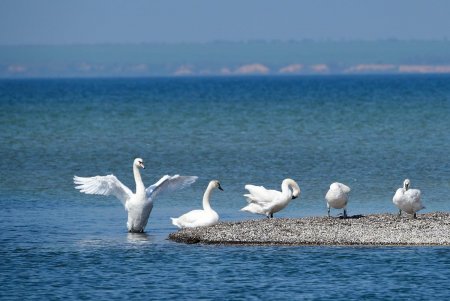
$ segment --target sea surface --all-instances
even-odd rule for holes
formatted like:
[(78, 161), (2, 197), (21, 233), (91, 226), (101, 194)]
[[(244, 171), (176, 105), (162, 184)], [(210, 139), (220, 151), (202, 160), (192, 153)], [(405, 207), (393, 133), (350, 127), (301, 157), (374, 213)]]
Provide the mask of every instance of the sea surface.
[[(335, 247), (219, 246), (178, 244), (167, 240), (168, 234), (177, 230), (169, 220), (201, 205), (202, 193), (211, 179), (219, 179), (224, 190), (213, 192), (211, 203), (224, 222), (265, 218), (239, 211), (246, 204), (244, 184), (255, 184), (278, 190), (284, 177), (294, 178), (302, 189), (301, 196), (274, 217), (322, 216), (326, 214), (325, 193), (332, 182), (339, 181), (352, 187), (348, 214), (397, 213), (391, 198), (405, 178), (410, 178), (413, 187), (421, 189), (426, 212), (450, 210), (450, 76), (367, 76), (192, 78), (0, 80), (0, 300), (409, 300), (450, 300), (450, 247)], [(135, 157), (143, 157), (146, 167), (141, 176), (148, 187), (165, 174), (198, 175), (199, 179), (190, 188), (157, 198), (145, 234), (127, 234), (125, 210), (115, 197), (85, 195), (74, 189), (73, 176), (115, 175), (134, 191), (132, 162)], [(341, 214), (340, 210), (332, 210), (334, 216)]]

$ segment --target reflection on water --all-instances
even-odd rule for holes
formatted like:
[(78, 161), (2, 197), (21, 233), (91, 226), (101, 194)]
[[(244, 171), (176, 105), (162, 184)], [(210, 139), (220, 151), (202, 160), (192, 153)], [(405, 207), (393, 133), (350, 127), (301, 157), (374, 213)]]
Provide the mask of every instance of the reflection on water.
[(158, 243), (162, 239), (155, 235), (151, 235), (147, 233), (129, 233), (127, 232), (125, 237), (123, 234), (117, 235), (117, 233), (111, 233), (115, 236), (104, 236), (100, 238), (99, 237), (93, 238), (83, 239), (77, 242), (77, 246), (78, 245), (82, 247), (105, 248), (109, 248), (113, 246), (122, 246), (126, 247), (126, 244), (137, 244)]
[(128, 233), (127, 236), (127, 241), (130, 243), (140, 243), (155, 242), (156, 240), (156, 236), (147, 234), (148, 233)]

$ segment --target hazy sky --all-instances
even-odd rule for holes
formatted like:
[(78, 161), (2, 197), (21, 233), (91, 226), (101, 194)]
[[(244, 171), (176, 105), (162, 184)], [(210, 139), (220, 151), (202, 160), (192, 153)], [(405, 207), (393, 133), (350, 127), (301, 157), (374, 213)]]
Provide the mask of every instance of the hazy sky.
[(152, 1), (130, 0), (0, 0), (0, 44), (56, 44), (79, 43), (127, 43), (156, 42), (204, 42), (217, 40), (240, 41), (252, 40), (351, 39), (441, 39), (450, 38), (450, 1), (444, 0), (327, 0), (293, 1), (235, 0), (216, 1), (212, 0), (158, 0)]

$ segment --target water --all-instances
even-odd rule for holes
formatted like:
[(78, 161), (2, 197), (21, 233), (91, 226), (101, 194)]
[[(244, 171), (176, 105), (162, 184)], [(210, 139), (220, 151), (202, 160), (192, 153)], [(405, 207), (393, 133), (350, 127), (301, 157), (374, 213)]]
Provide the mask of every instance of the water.
[[(166, 239), (170, 232), (176, 231), (168, 219), (201, 206), (201, 196), (209, 180), (219, 179), (225, 191), (215, 191), (211, 204), (225, 221), (261, 218), (238, 210), (245, 205), (243, 185), (250, 183), (278, 189), (284, 177), (296, 179), (302, 190), (302, 195), (274, 217), (297, 217), (326, 214), (324, 195), (331, 181), (341, 181), (352, 188), (348, 214), (396, 212), (391, 201), (395, 190), (409, 176), (413, 186), (422, 189), (425, 212), (449, 210), (450, 170), (448, 151), (450, 147), (450, 76), (368, 76), (364, 77), (191, 78), (164, 79), (0, 80), (0, 298), (4, 300), (33, 299), (37, 300), (150, 299), (256, 300), (261, 299), (393, 299), (398, 300), (449, 299), (450, 253), (448, 248), (430, 247), (275, 247), (209, 246), (176, 244)], [(137, 156), (144, 158), (147, 167), (141, 175), (148, 186), (165, 174), (198, 175), (199, 179), (191, 188), (160, 198), (156, 202), (145, 234), (127, 234), (126, 215), (119, 201), (114, 198), (81, 194), (73, 188), (72, 177), (114, 173), (126, 186), (133, 187), (131, 162)]]

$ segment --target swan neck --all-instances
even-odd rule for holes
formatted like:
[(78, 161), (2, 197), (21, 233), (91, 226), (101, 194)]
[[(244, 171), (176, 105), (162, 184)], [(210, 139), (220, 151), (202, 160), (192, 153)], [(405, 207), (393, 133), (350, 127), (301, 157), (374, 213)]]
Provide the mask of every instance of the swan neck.
[(282, 182), (281, 191), (282, 189), (282, 194), (287, 195), (292, 195), (292, 192), (290, 188), (291, 184), (289, 180), (285, 180)]
[(212, 185), (208, 185), (208, 186), (203, 196), (203, 202), (202, 200), (203, 205), (203, 209), (206, 210), (212, 210), (211, 206), (210, 205), (210, 197), (212, 193), (212, 191), (214, 187)]
[(136, 165), (133, 165), (133, 172), (135, 180), (136, 186), (136, 194), (143, 194), (145, 190), (145, 187), (143, 183), (139, 169)]
[(298, 185), (294, 180), (290, 179), (285, 179), (282, 183), (282, 194), (289, 197), (298, 197), (300, 194), (300, 189)]

